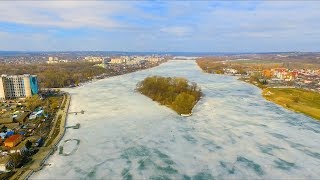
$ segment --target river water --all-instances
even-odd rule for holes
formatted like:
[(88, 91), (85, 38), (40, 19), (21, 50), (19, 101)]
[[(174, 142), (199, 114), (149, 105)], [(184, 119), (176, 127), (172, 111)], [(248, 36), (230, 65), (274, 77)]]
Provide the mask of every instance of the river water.
[[(49, 158), (47, 163), (53, 163), (31, 177), (35, 179), (69, 178), (96, 179), (102, 178), (109, 179), (142, 179), (209, 179), (214, 178), (237, 179), (241, 178), (276, 179), (300, 178), (307, 179), (320, 178), (320, 123), (304, 115), (292, 112), (265, 100), (261, 95), (261, 89), (237, 80), (233, 77), (209, 74), (203, 73), (194, 61), (170, 61), (157, 67), (133, 73), (101, 80), (78, 88), (68, 89), (72, 96), (70, 111), (78, 111), (85, 110), (85, 114), (69, 115), (67, 125), (81, 124), (80, 129), (68, 129), (62, 141), (69, 139), (77, 139), (81, 141), (79, 147), (75, 153), (69, 156), (62, 156), (57, 152)], [(149, 75), (174, 76), (184, 77), (197, 83), (202, 89), (204, 96), (195, 107), (193, 116), (185, 118), (179, 116), (171, 110), (134, 91), (135, 85)], [(65, 147), (64, 151), (72, 151), (73, 147)]]

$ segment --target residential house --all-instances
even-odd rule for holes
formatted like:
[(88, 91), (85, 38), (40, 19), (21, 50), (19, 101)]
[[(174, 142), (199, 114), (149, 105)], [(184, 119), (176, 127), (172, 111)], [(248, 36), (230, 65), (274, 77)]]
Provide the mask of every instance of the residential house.
[(16, 134), (11, 136), (5, 140), (4, 145), (7, 147), (14, 147), (22, 141), (22, 135), (18, 134)]
[(0, 172), (6, 172), (11, 171), (7, 168), (9, 167), (13, 167), (14, 165), (12, 159), (11, 160), (10, 156), (6, 155), (4, 156), (0, 156)]

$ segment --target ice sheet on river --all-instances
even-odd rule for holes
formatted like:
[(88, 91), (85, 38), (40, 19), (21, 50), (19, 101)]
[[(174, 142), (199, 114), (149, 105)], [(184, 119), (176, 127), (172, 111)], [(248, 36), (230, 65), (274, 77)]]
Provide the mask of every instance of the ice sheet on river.
[[(85, 114), (69, 115), (67, 125), (82, 124), (79, 130), (69, 129), (62, 141), (75, 138), (81, 140), (79, 148), (72, 156), (60, 156), (57, 151), (47, 162), (54, 164), (35, 174), (32, 178), (38, 179), (67, 178), (84, 178), (89, 179), (106, 178), (111, 179), (128, 178), (139, 179), (143, 178), (154, 179), (169, 178), (173, 179), (248, 178), (303, 178), (308, 179), (320, 177), (320, 123), (306, 116), (289, 111), (265, 100), (261, 97), (259, 89), (230, 77), (202, 73), (194, 61), (171, 61), (156, 68), (101, 80), (78, 88), (68, 90), (72, 95), (71, 111), (85, 110)], [(136, 83), (151, 75), (174, 76), (181, 76), (198, 83), (202, 88), (205, 95), (195, 108), (193, 116), (186, 118), (180, 117), (171, 110), (152, 101), (146, 97), (134, 91)]]

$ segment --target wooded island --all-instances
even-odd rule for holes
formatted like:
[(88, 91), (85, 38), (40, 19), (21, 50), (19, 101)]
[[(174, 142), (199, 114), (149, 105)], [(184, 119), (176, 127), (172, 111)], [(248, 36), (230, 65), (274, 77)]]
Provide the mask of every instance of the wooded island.
[(191, 115), (192, 110), (195, 105), (199, 100), (202, 94), (201, 89), (197, 85), (197, 84), (193, 82), (189, 82), (186, 78), (173, 77), (169, 77), (153, 76), (146, 78), (142, 81), (137, 84), (137, 89), (139, 92), (155, 101), (159, 102), (161, 105), (165, 105), (170, 108), (177, 112), (178, 114), (183, 115)]

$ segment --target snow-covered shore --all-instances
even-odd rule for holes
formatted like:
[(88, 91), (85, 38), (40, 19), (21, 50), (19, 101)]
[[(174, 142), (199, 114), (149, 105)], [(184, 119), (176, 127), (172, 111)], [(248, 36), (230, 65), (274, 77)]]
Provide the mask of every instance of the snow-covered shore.
[[(31, 179), (57, 179), (61, 178), (76, 179), (82, 178), (93, 179), (105, 178), (110, 179), (119, 179), (129, 177), (135, 179), (166, 178), (179, 179), (191, 177), (208, 179), (212, 177), (228, 179), (232, 178), (237, 179), (280, 179), (300, 178), (307, 179), (318, 178), (320, 174), (318, 167), (320, 163), (319, 153), (320, 145), (320, 123), (313, 120), (301, 114), (294, 113), (265, 100), (261, 95), (259, 89), (237, 80), (233, 77), (212, 75), (201, 72), (194, 61), (170, 61), (155, 68), (100, 80), (77, 88), (66, 89), (72, 96), (70, 111), (86, 110), (84, 114), (72, 115), (68, 116), (67, 126), (81, 123), (81, 128), (77, 130), (68, 129), (63, 139), (81, 139), (79, 149), (70, 156), (61, 156), (57, 152), (49, 158), (48, 162), (53, 164), (32, 175)], [(181, 76), (197, 83), (202, 89), (204, 96), (195, 107), (192, 116), (185, 118), (178, 115), (170, 109), (155, 102), (135, 91), (136, 83), (150, 75), (173, 76)]]

